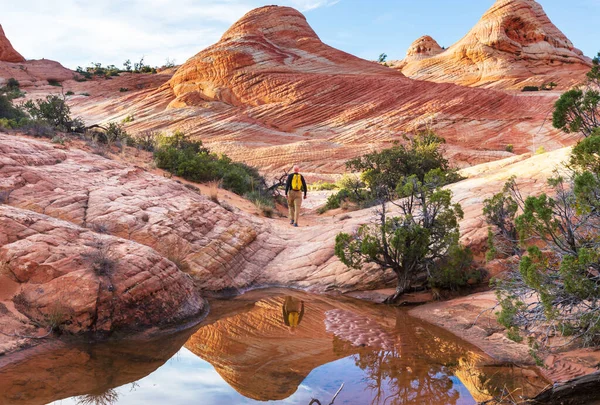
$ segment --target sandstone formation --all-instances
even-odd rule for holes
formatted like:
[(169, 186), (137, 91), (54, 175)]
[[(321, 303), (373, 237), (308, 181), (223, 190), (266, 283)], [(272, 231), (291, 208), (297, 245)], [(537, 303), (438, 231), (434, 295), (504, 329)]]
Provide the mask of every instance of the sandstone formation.
[[(167, 131), (180, 129), (203, 141), (213, 150), (257, 167), (270, 176), (277, 175), (297, 161), (302, 163), (304, 172), (312, 178), (325, 178), (345, 171), (345, 161), (366, 152), (388, 147), (395, 141), (402, 141), (403, 134), (430, 127), (448, 140), (447, 153), (456, 164), (464, 166), (511, 156), (505, 149), (507, 144), (512, 144), (516, 153), (526, 152), (530, 147), (532, 133), (536, 135), (536, 142), (549, 150), (572, 144), (574, 137), (554, 130), (545, 118), (552, 109), (557, 94), (520, 95), (412, 80), (389, 68), (357, 58), (323, 44), (300, 13), (290, 8), (271, 6), (252, 11), (231, 27), (218, 43), (202, 51), (180, 67), (167, 84), (137, 93), (99, 96), (73, 98), (73, 112), (83, 117), (88, 124), (119, 120), (132, 113), (137, 119), (127, 126), (132, 133), (153, 129)], [(111, 80), (111, 86), (125, 78)]]
[(136, 330), (144, 327), (174, 324), (200, 314), (204, 304), (193, 288), (193, 283), (170, 262), (145, 246), (110, 236), (102, 235), (44, 215), (3, 205), (0, 209), (0, 222), (2, 229), (0, 236), (0, 262), (2, 266), (2, 275), (19, 284), (19, 288), (12, 301), (17, 310), (39, 324), (54, 323), (70, 333), (92, 332), (110, 332), (120, 329)]
[(6, 36), (0, 24), (0, 62), (5, 62), (18, 63), (25, 62), (25, 58), (16, 51)]
[(11, 190), (7, 200), (9, 205), (67, 221), (80, 227), (130, 240), (153, 248), (164, 256), (179, 263), (180, 267), (194, 277), (198, 287), (205, 290), (243, 289), (269, 285), (284, 285), (318, 289), (322, 291), (333, 286), (343, 289), (365, 289), (384, 285), (393, 279), (390, 273), (368, 272), (348, 269), (334, 258), (333, 247), (336, 232), (343, 228), (350, 231), (357, 221), (333, 225), (326, 230), (299, 233), (280, 222), (258, 219), (230, 207), (224, 208), (180, 183), (150, 173), (139, 167), (129, 166), (79, 150), (66, 150), (47, 142), (0, 134), (0, 190)]
[(50, 60), (42, 59), (40, 60), (30, 60), (20, 63), (0, 62), (0, 83), (4, 82), (10, 78), (14, 78), (19, 81), (20, 86), (28, 91), (33, 90), (33, 86), (39, 86), (35, 89), (38, 93), (41, 91), (45, 94), (53, 92), (60, 93), (62, 88), (49, 85), (48, 82), (54, 80), (61, 83), (67, 80), (72, 80), (76, 73), (64, 67), (60, 63)]
[(54, 61), (44, 59), (38, 60), (30, 60), (26, 61), (12, 46), (0, 24), (0, 88), (9, 78), (14, 78), (19, 81), (20, 87), (29, 87), (35, 85), (41, 85), (48, 84), (48, 80), (54, 80), (60, 82), (73, 79), (76, 73), (64, 67), (59, 63)]
[(504, 88), (521, 88), (525, 85), (539, 85), (555, 82), (562, 88), (566, 88), (576, 83), (582, 82), (591, 65), (591, 60), (583, 55), (572, 43), (550, 20), (539, 3), (534, 0), (497, 0), (466, 36), (443, 52), (427, 58), (414, 58), (409, 55), (405, 60), (395, 65), (408, 77), (442, 83), (453, 83), (470, 86)]
[[(442, 53), (444, 50), (437, 42), (437, 41), (430, 36), (426, 35), (419, 38), (412, 43), (407, 51), (405, 59), (401, 61), (403, 66), (410, 62), (420, 61)], [(399, 66), (395, 66), (393, 67), (399, 68)]]

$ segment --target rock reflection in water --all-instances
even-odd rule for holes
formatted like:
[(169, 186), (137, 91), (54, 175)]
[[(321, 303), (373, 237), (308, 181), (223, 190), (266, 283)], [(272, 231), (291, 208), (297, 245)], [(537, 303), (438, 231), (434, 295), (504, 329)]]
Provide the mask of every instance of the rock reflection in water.
[[(242, 312), (236, 314), (230, 310), (227, 316), (199, 329), (186, 344), (186, 348), (213, 365), (215, 369), (228, 384), (245, 397), (261, 401), (282, 400), (291, 396), (311, 372), (320, 366), (348, 357), (363, 373), (363, 382), (353, 386), (346, 381), (346, 387), (338, 399), (351, 398), (349, 403), (372, 404), (442, 404), (467, 404), (490, 399), (502, 389), (523, 389), (518, 395), (535, 395), (547, 384), (533, 371), (499, 367), (484, 353), (447, 332), (408, 316), (404, 310), (372, 305), (352, 300), (338, 299), (288, 292), (284, 295), (260, 299), (252, 306), (245, 305)], [(338, 378), (338, 383), (349, 377), (345, 366), (334, 370), (337, 375), (328, 375), (329, 380)], [(290, 312), (297, 312), (290, 319), (299, 319), (302, 302), (302, 320), (294, 328), (289, 327)], [(255, 292), (243, 298), (246, 304)]]
[(0, 404), (21, 405), (47, 404), (61, 399), (78, 396), (76, 403), (84, 405), (110, 405), (119, 402), (119, 394), (113, 388), (134, 382), (153, 372), (161, 366), (177, 352), (194, 331), (190, 330), (165, 338), (143, 341), (130, 341), (114, 343), (84, 344), (69, 345), (62, 343), (56, 344), (54, 348), (34, 348), (0, 360)]
[(344, 387), (334, 404), (366, 405), (401, 404), (464, 405), (487, 400), (498, 394), (500, 389), (525, 389), (515, 394), (535, 395), (546, 383), (532, 370), (501, 367), (482, 352), (445, 331), (408, 316), (406, 311), (338, 297), (334, 298), (281, 290), (251, 292), (231, 300), (212, 301), (210, 315), (190, 338), (192, 331), (143, 343), (138, 341), (89, 345), (59, 345), (52, 350), (36, 348), (0, 359), (0, 405), (35, 405), (53, 402), (63, 405), (173, 405), (194, 403), (250, 405), (262, 401), (306, 405), (315, 397), (327, 404), (343, 381)]

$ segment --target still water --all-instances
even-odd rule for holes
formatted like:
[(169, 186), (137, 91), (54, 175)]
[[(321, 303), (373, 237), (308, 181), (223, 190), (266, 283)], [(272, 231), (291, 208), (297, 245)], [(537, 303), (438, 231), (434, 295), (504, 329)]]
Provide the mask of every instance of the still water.
[(51, 403), (59, 405), (164, 404), (309, 404), (314, 397), (322, 404), (329, 404), (337, 391), (344, 384), (334, 404), (379, 405), (419, 404), (442, 405), (475, 404), (510, 391), (515, 396), (533, 396), (548, 384), (532, 369), (500, 366), (479, 350), (445, 331), (410, 317), (405, 310), (374, 305), (350, 299), (316, 296), (294, 291), (272, 290), (252, 292), (234, 299), (211, 302), (211, 313), (200, 326), (192, 330), (150, 341), (91, 344), (63, 344), (53, 348), (34, 348), (31, 355), (0, 360), (0, 404), (22, 405)]

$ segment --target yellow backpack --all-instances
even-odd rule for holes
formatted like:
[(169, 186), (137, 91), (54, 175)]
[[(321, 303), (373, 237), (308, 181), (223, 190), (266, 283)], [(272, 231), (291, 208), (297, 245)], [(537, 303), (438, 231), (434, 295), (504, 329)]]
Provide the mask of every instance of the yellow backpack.
[(302, 176), (299, 174), (294, 174), (292, 180), (292, 188), (293, 190), (298, 191), (302, 190)]

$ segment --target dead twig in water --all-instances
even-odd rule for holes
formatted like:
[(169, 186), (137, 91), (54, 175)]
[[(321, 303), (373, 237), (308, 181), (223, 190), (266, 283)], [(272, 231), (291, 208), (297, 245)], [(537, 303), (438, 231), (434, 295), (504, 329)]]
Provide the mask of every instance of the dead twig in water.
[(337, 392), (336, 392), (329, 405), (333, 405), (335, 400), (343, 388), (344, 387), (344, 383), (342, 383), (340, 387)]
[[(329, 405), (333, 405), (335, 400), (344, 387), (344, 383), (342, 383), (340, 387), (335, 394), (332, 399)], [(322, 405), (318, 399), (313, 398), (309, 404), (310, 405), (316, 404), (317, 405)]]

